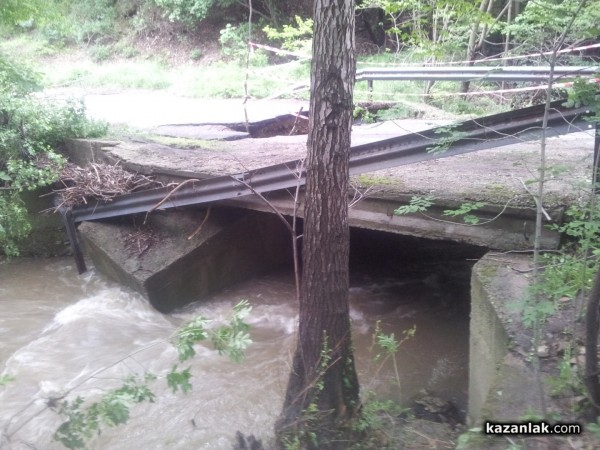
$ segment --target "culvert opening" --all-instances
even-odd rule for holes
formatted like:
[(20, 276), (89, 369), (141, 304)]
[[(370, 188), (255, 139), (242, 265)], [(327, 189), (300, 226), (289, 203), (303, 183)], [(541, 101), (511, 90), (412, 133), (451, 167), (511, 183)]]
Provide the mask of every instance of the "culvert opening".
[(474, 263), (486, 253), (486, 248), (453, 242), (427, 239), (360, 229), (351, 229), (351, 274), (350, 300), (354, 326), (353, 340), (357, 348), (378, 348), (373, 339), (374, 324), (386, 336), (393, 336), (398, 343), (404, 339), (396, 356), (399, 381), (392, 361), (388, 359), (382, 368), (370, 358), (375, 355), (368, 353), (358, 360), (364, 390), (369, 390), (369, 384), (373, 384), (378, 394), (411, 407), (416, 417), (453, 424), (463, 423), (467, 412), (468, 394), (470, 288), (471, 269)]

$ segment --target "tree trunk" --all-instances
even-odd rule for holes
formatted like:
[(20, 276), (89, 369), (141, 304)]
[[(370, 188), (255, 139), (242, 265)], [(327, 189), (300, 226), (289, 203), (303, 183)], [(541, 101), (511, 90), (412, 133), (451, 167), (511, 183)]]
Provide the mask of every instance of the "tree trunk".
[(310, 112), (308, 144), (305, 216), (303, 243), (303, 271), (299, 312), (299, 335), (282, 413), (276, 425), (276, 432), (280, 446), (297, 438), (304, 448), (334, 449), (348, 447), (343, 441), (349, 419), (354, 417), (359, 405), (359, 389), (351, 345), (348, 293), (349, 285), (349, 236), (348, 213), (349, 157), (355, 71), (354, 46), (354, 0), (315, 0)]
[[(473, 66), (476, 58), (477, 47), (477, 43), (479, 32), (479, 27), (481, 22), (481, 18), (488, 8), (493, 2), (493, 0), (483, 0), (480, 5), (479, 12), (475, 18), (472, 24), (467, 47), (467, 53), (466, 55), (469, 66)], [(467, 93), (469, 89), (470, 83), (469, 81), (464, 81), (461, 85), (461, 93)]]
[(596, 275), (595, 282), (589, 297), (586, 314), (586, 340), (585, 342), (586, 356), (584, 383), (587, 389), (590, 400), (597, 410), (600, 411), (600, 370), (598, 366), (598, 340), (600, 324), (600, 270)]

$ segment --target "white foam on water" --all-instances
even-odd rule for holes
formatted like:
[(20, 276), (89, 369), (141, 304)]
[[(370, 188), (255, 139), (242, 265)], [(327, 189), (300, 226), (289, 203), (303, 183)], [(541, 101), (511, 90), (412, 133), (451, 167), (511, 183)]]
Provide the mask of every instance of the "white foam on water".
[[(102, 435), (90, 442), (90, 449), (108, 450), (145, 448), (174, 450), (231, 448), (236, 429), (268, 439), (282, 403), (294, 350), (298, 316), (291, 277), (276, 275), (234, 286), (215, 296), (167, 316), (156, 311), (140, 296), (114, 285), (91, 273), (79, 278), (70, 276), (70, 268), (54, 268), (53, 275), (38, 282), (37, 296), (5, 304), (13, 308), (12, 320), (0, 322), (7, 335), (26, 335), (10, 347), (5, 373), (16, 376), (15, 381), (0, 389), (0, 431), (7, 420), (22, 410), (11, 427), (32, 419), (18, 434), (39, 449), (51, 450), (63, 448), (50, 439), (62, 419), (49, 409), (32, 418), (53, 397), (71, 388), (70, 399), (78, 395), (91, 399), (121, 384), (121, 380), (130, 374), (151, 371), (161, 376), (151, 386), (157, 397), (156, 402), (134, 406), (128, 425), (103, 430)], [(422, 341), (429, 328), (441, 328), (439, 324), (428, 325), (434, 317), (427, 317), (427, 322), (419, 322), (422, 305), (405, 296), (400, 282), (389, 292), (385, 289), (391, 282), (374, 280), (372, 284), (351, 288), (352, 305), (350, 311), (357, 354), (362, 351), (360, 366), (369, 366), (363, 350), (373, 345), (371, 337), (376, 321), (380, 320), (384, 334), (394, 333), (398, 339), (404, 330), (418, 322), (416, 338), (408, 340), (402, 347), (402, 377), (416, 378), (419, 383), (417, 390), (432, 377), (436, 384), (456, 375), (452, 365), (440, 362), (434, 369), (435, 361), (448, 355), (447, 349), (430, 356), (431, 350), (442, 346), (438, 340)], [(233, 363), (213, 349), (209, 342), (196, 346), (197, 356), (181, 365), (173, 347), (168, 341), (178, 326), (200, 314), (212, 320), (211, 328), (227, 322), (234, 305), (246, 297), (254, 308), (245, 321), (250, 324), (253, 343), (246, 352), (246, 360), (240, 364)], [(163, 376), (177, 362), (182, 370), (191, 366), (193, 391), (187, 394), (172, 394)], [(377, 367), (373, 367), (384, 386), (394, 386)], [(33, 281), (39, 272), (33, 271), (26, 276)], [(413, 388), (403, 378), (403, 389)], [(48, 286), (48, 279), (56, 281), (56, 285)], [(424, 364), (417, 371), (415, 362)], [(366, 375), (360, 381), (369, 384)], [(389, 391), (389, 399), (398, 393)], [(412, 309), (420, 311), (412, 317)], [(110, 366), (105, 372), (98, 370)]]

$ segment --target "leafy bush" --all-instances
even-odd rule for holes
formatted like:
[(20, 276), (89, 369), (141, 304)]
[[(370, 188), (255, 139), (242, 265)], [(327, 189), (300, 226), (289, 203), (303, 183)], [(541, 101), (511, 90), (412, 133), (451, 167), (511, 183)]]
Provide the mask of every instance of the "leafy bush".
[(13, 62), (4, 55), (0, 54), (0, 249), (7, 255), (18, 255), (18, 242), (28, 235), (31, 229), (27, 216), (27, 211), (20, 196), (20, 192), (33, 190), (51, 184), (55, 179), (65, 159), (54, 150), (65, 138), (76, 137), (97, 137), (106, 133), (106, 126), (86, 120), (83, 102), (69, 102), (62, 105), (54, 104), (30, 95), (33, 88), (37, 87), (37, 76), (26, 68)]
[(36, 90), (40, 88), (41, 76), (22, 64), (20, 64), (8, 58), (0, 53), (0, 93), (11, 93), (15, 95), (24, 94)]
[(157, 6), (161, 7), (170, 21), (175, 22), (180, 22), (186, 24), (191, 25), (207, 17), (209, 10), (214, 6), (218, 6), (222, 7), (229, 6), (237, 2), (234, 0), (154, 0)]
[[(550, 0), (539, 0), (534, 2), (527, 2), (524, 9), (510, 26), (505, 27), (505, 32), (510, 32), (516, 41), (525, 47), (523, 51), (534, 51), (545, 50), (552, 47), (557, 41), (559, 37), (569, 25), (581, 2), (577, 0), (566, 0), (562, 1)], [(565, 44), (570, 44), (578, 42), (582, 39), (596, 37), (598, 33), (598, 23), (600, 23), (600, 11), (597, 6), (597, 2), (588, 2), (577, 15), (566, 36)]]
[(303, 20), (300, 16), (295, 16), (295, 24), (285, 25), (279, 30), (269, 26), (264, 27), (263, 30), (269, 39), (273, 40), (280, 41), (282, 48), (291, 51), (303, 51), (309, 55), (310, 51), (313, 29), (313, 20), (309, 18)]
[(23, 0), (2, 0), (0, 3), (0, 23), (8, 24), (13, 26), (18, 24), (19, 21), (26, 21), (37, 15), (42, 7), (43, 3), (41, 0), (21, 1)]
[(247, 52), (248, 28), (247, 24), (239, 26), (234, 26), (228, 23), (225, 28), (220, 30), (220, 34), (219, 41), (221, 45), (221, 51), (224, 56), (230, 59), (242, 60), (246, 56)]
[(105, 61), (109, 59), (113, 56), (114, 52), (113, 46), (109, 45), (100, 45), (90, 48), (90, 55), (93, 61), (97, 62), (101, 62)]
[(73, 0), (71, 8), (70, 17), (73, 24), (75, 36), (78, 42), (88, 43), (104, 43), (112, 39), (116, 34), (118, 29), (117, 24), (118, 12), (116, 8), (116, 2), (113, 0)]

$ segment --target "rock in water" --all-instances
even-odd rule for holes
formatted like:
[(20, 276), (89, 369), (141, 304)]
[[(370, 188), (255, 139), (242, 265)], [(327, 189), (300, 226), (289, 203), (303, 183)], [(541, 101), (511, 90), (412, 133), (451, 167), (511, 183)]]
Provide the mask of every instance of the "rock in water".
[(262, 440), (258, 440), (252, 435), (246, 436), (238, 430), (236, 433), (236, 443), (233, 448), (233, 450), (265, 450), (262, 444)]

